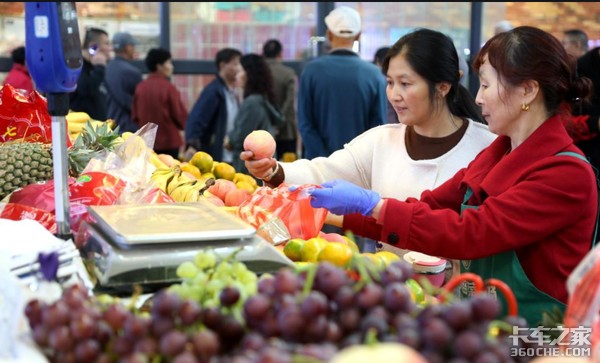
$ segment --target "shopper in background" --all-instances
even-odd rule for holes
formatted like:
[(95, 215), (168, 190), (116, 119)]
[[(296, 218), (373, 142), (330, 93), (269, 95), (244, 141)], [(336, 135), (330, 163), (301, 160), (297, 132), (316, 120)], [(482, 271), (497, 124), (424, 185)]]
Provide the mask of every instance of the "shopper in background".
[(69, 94), (70, 102), (70, 109), (77, 112), (85, 112), (93, 119), (103, 121), (107, 119), (107, 91), (104, 83), (105, 75), (105, 68), (110, 57), (111, 49), (108, 33), (106, 31), (96, 28), (91, 28), (86, 31), (82, 46), (83, 64), (82, 68), (75, 91)]
[(327, 36), (333, 48), (328, 55), (309, 62), (302, 71), (299, 84), (298, 111), (298, 126), (305, 149), (304, 158), (310, 159), (321, 156), (328, 156), (362, 133), (373, 127), (381, 125), (385, 122), (386, 109), (385, 98), (385, 83), (378, 68), (372, 64), (361, 60), (358, 54), (352, 51), (354, 42), (360, 38), (361, 28), (361, 18), (357, 11), (344, 5), (333, 10), (325, 19), (327, 27)]
[[(296, 76), (293, 69), (282, 64), (282, 56), (283, 48), (280, 42), (275, 39), (271, 39), (264, 44), (263, 49), (263, 54), (270, 68), (273, 79), (273, 92), (275, 96), (275, 102), (285, 117), (285, 124), (277, 130), (275, 134), (275, 138), (277, 142), (277, 155), (280, 160), (287, 151), (297, 156), (297, 150), (298, 132), (296, 120), (295, 102), (296, 98)], [(239, 159), (236, 156), (235, 160)]]
[(240, 61), (241, 53), (235, 49), (227, 48), (221, 50), (217, 53), (215, 62), (217, 66), (218, 72), (215, 79), (203, 90), (191, 111), (188, 118), (185, 132), (186, 146), (186, 159), (189, 160), (196, 151), (204, 151), (211, 155), (214, 160), (232, 163), (234, 159), (232, 153), (224, 148), (224, 140), (226, 135), (233, 130), (234, 121), (239, 107), (239, 98), (235, 83), (236, 75), (241, 69)]
[(178, 160), (180, 148), (184, 143), (179, 130), (184, 130), (187, 116), (187, 112), (177, 89), (170, 83), (169, 79), (173, 74), (174, 69), (171, 60), (171, 52), (158, 48), (149, 51), (145, 60), (146, 66), (151, 72), (146, 80), (139, 84), (135, 91), (132, 108), (132, 120), (139, 128), (148, 123), (153, 123), (158, 125), (154, 149), (157, 154), (168, 154)]
[(108, 118), (113, 119), (117, 124), (121, 133), (126, 132), (135, 132), (139, 129), (133, 122), (131, 118), (132, 106), (133, 98), (137, 85), (142, 82), (142, 72), (129, 62), (134, 59), (135, 52), (135, 46), (139, 44), (129, 33), (115, 33), (112, 43), (115, 54), (115, 58), (109, 62), (106, 68), (105, 80), (108, 93), (108, 110), (107, 112)]
[[(246, 137), (254, 130), (265, 130), (275, 137), (275, 133), (277, 129), (284, 125), (285, 120), (283, 115), (278, 109), (276, 105), (276, 99), (273, 90), (273, 78), (269, 67), (264, 58), (256, 54), (248, 54), (241, 58), (242, 71), (238, 73), (237, 80), (239, 87), (243, 89), (244, 100), (236, 116), (233, 130), (229, 133), (225, 143), (226, 148), (234, 153), (234, 155), (239, 155), (244, 149), (243, 144)], [(248, 173), (243, 161), (237, 156), (233, 161), (233, 165), (237, 172)]]
[(16, 89), (25, 91), (27, 93), (26, 96), (34, 90), (34, 86), (26, 64), (25, 47), (18, 47), (11, 52), (11, 56), (13, 61), (13, 65), (6, 78), (3, 85), (9, 84)]
[[(387, 98), (394, 106), (400, 123), (381, 126), (367, 131), (327, 158), (316, 158), (312, 160), (299, 160), (293, 163), (278, 163), (273, 159), (253, 160), (251, 152), (244, 152), (240, 156), (251, 173), (257, 178), (264, 179), (266, 185), (275, 187), (284, 182), (288, 184), (317, 184), (336, 179), (343, 179), (376, 192), (385, 197), (391, 197), (403, 200), (410, 197), (418, 197), (424, 190), (433, 189), (441, 185), (459, 170), (467, 165), (496, 138), (481, 122), (482, 118), (473, 99), (465, 88), (459, 84), (460, 75), (457, 53), (452, 40), (442, 33), (427, 29), (419, 29), (402, 37), (391, 49), (383, 63), (383, 71), (387, 78)], [(267, 178), (274, 170), (278, 171), (271, 179)]]
[[(381, 69), (383, 61), (387, 53), (391, 48), (389, 47), (381, 47), (376, 51), (373, 62), (379, 69)], [(387, 103), (386, 114), (386, 123), (388, 124), (395, 123), (399, 123), (398, 118), (396, 112), (391, 104), (388, 99)], [(382, 73), (382, 77), (386, 80), (386, 75)]]
[[(542, 319), (542, 311), (564, 310), (568, 299), (566, 284), (567, 277), (594, 245), (597, 224), (598, 194), (595, 175), (590, 165), (564, 129), (558, 114), (561, 103), (577, 99), (584, 100), (592, 94), (590, 79), (575, 77), (575, 66), (559, 41), (550, 34), (534, 27), (519, 27), (493, 37), (480, 51), (473, 66), (478, 70), (481, 84), (476, 98), (492, 132), (500, 136), (473, 161), (440, 187), (422, 192), (420, 199), (410, 198), (405, 202), (394, 199), (381, 199), (379, 194), (343, 181), (328, 182), (312, 192), (311, 206), (325, 208), (338, 215), (333, 221), (357, 234), (379, 239), (391, 245), (443, 257), (462, 260), (462, 271), (476, 273), (484, 280), (493, 277), (506, 283), (514, 291), (520, 314), (533, 326)], [(472, 284), (465, 284), (461, 290), (464, 296), (475, 294)]]
[(572, 29), (563, 32), (563, 37), (561, 42), (567, 53), (577, 59), (584, 55), (588, 50), (588, 37), (586, 33), (582, 30), (578, 29)]

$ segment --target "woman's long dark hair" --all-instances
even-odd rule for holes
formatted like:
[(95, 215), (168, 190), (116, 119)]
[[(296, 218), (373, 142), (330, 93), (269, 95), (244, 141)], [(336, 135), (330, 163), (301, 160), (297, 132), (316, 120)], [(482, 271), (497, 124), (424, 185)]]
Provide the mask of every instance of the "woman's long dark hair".
[(246, 73), (247, 78), (244, 93), (244, 98), (245, 98), (253, 94), (259, 94), (264, 96), (271, 104), (275, 105), (275, 98), (273, 90), (273, 77), (269, 66), (264, 59), (264, 58), (256, 54), (248, 54), (241, 57), (240, 62)]
[(389, 51), (383, 61), (382, 70), (387, 75), (390, 59), (402, 54), (406, 59), (414, 71), (426, 80), (428, 84), (430, 100), (433, 106), (435, 99), (435, 85), (442, 82), (447, 82), (452, 86), (446, 97), (448, 108), (453, 115), (463, 118), (469, 118), (478, 122), (485, 123), (473, 97), (466, 88), (459, 83), (460, 79), (458, 54), (451, 38), (440, 32), (428, 29), (418, 29), (399, 39)]

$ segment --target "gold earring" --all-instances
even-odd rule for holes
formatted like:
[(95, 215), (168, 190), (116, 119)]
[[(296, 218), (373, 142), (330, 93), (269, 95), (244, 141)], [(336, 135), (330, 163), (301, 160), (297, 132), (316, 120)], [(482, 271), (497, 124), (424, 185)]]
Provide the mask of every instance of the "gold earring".
[(525, 103), (523, 103), (521, 107), (522, 110), (524, 111), (528, 111), (530, 107), (530, 106)]

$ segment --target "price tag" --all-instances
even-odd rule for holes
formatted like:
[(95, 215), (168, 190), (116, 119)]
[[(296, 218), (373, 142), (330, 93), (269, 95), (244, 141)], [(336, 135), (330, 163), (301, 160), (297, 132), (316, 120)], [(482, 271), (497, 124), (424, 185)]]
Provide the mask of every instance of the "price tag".
[(34, 19), (34, 26), (35, 36), (38, 38), (48, 38), (49, 36), (49, 20), (47, 16), (35, 16)]

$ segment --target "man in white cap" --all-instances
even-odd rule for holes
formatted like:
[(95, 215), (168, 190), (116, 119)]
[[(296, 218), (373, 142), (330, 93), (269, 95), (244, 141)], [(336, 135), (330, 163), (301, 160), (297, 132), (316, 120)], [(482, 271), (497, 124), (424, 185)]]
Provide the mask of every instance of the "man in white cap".
[(309, 62), (302, 71), (299, 84), (298, 109), (298, 125), (305, 149), (303, 158), (310, 159), (322, 156), (328, 156), (362, 133), (373, 127), (383, 125), (386, 115), (386, 84), (379, 69), (369, 62), (361, 60), (359, 55), (352, 50), (354, 42), (359, 40), (361, 32), (361, 18), (357, 11), (344, 5), (333, 10), (325, 19), (327, 27), (327, 36), (332, 48), (327, 55)]
[(142, 80), (142, 72), (130, 63), (135, 54), (135, 46), (140, 44), (128, 33), (116, 33), (113, 38), (113, 47), (115, 54), (115, 58), (106, 66), (105, 81), (108, 92), (107, 102), (108, 106), (107, 114), (108, 118), (113, 119), (119, 127), (119, 132), (135, 132), (140, 128), (132, 122), (131, 113), (133, 98), (137, 86)]

